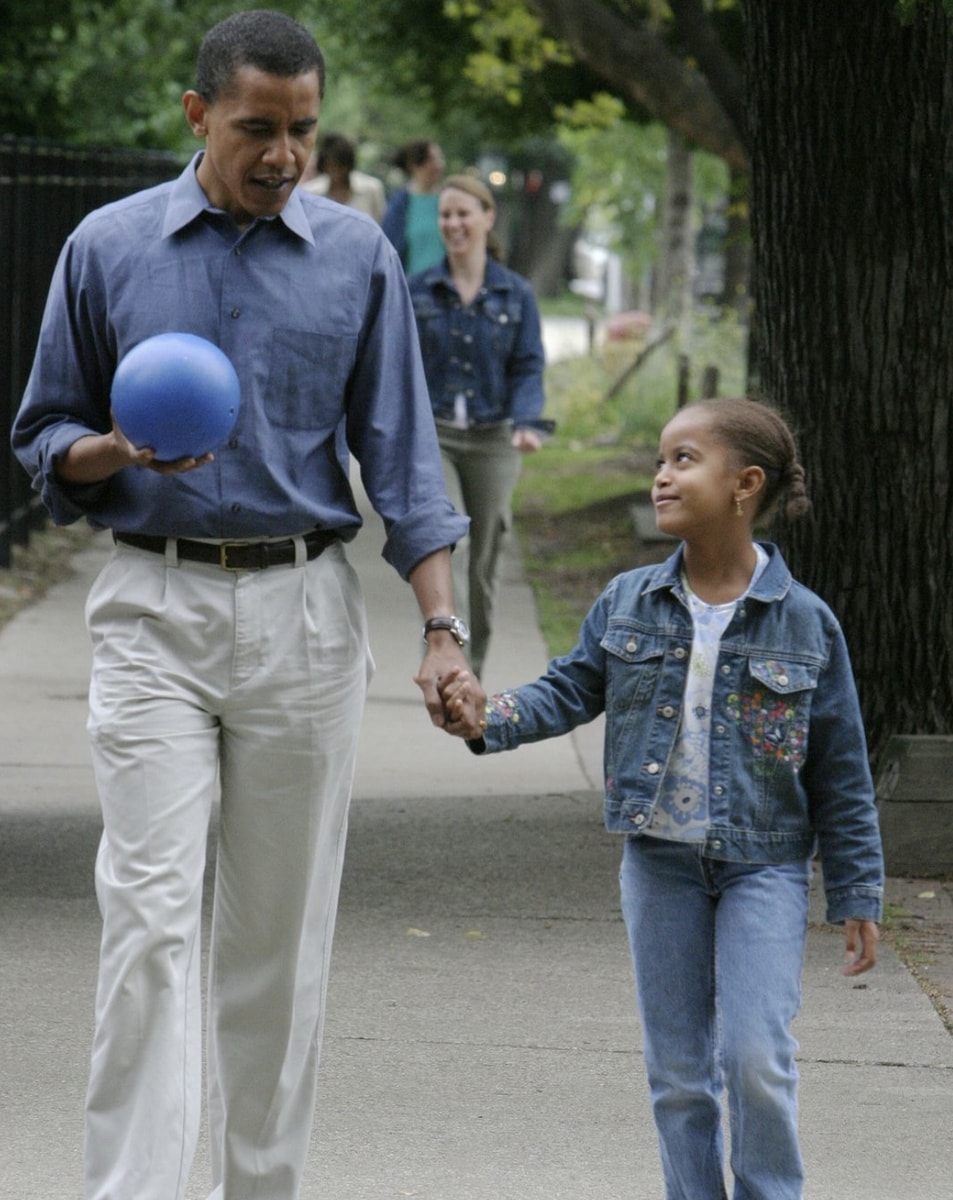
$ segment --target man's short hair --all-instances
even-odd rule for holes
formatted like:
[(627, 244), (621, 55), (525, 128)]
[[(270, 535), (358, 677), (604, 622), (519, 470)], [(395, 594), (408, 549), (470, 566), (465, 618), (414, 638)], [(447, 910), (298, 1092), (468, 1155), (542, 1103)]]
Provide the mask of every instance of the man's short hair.
[(320, 96), (325, 94), (325, 65), (323, 56), (313, 36), (300, 24), (283, 13), (266, 10), (250, 10), (233, 14), (209, 30), (202, 41), (197, 58), (195, 91), (208, 103), (212, 103), (230, 88), (238, 70), (246, 66), (283, 78), (293, 78), (313, 70), (317, 70)]

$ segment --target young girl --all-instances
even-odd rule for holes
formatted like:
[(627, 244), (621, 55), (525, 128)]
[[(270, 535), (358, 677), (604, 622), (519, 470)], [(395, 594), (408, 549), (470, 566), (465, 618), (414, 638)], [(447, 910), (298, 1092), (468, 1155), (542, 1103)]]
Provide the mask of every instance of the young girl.
[(608, 830), (625, 834), (621, 876), (622, 907), (635, 969), (649, 1086), (660, 1145), (667, 1200), (725, 1200), (720, 1095), (727, 1088), (735, 1200), (800, 1200), (804, 1179), (797, 1134), (797, 1076), (791, 1024), (798, 1009), (812, 857), (819, 847), (830, 922), (845, 924), (848, 976), (874, 966), (882, 899), (882, 853), (864, 733), (842, 631), (825, 603), (793, 579), (776, 546), (753, 542), (752, 525), (779, 501), (791, 517), (809, 508), (791, 431), (773, 410), (751, 400), (699, 402), (680, 411), (663, 430), (653, 491), (658, 527), (682, 540), (667, 562), (622, 574), (610, 582), (585, 619), (577, 646), (534, 683), (484, 699), (478, 682), (457, 668), (442, 687), (453, 733), (468, 739), (475, 753), (493, 752), (561, 734), (605, 711), (605, 819)]

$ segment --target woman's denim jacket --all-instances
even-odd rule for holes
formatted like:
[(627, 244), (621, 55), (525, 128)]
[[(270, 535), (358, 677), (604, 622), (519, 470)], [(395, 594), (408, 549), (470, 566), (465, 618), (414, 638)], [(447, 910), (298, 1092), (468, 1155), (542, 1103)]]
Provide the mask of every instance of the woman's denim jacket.
[(446, 261), (409, 278), (409, 282), (431, 401), (436, 420), (453, 421), (456, 395), (464, 394), (471, 426), (511, 420), (516, 427), (533, 427), (544, 407), (543, 371), (545, 363), (538, 309), (532, 288), (524, 278), (488, 258), (483, 286), (472, 304), (464, 306), (454, 286)]
[[(709, 790), (710, 824), (703, 853), (715, 859), (772, 864), (807, 858), (820, 847), (830, 920), (880, 919), (883, 885), (882, 850), (864, 731), (844, 637), (833, 613), (813, 592), (794, 581), (777, 547), (765, 544), (770, 561), (749, 593), (739, 604), (721, 642), (712, 699)], [(608, 830), (638, 837), (649, 825), (678, 732), (694, 631), (681, 579), (682, 547), (664, 563), (634, 570), (614, 578), (586, 616), (576, 648), (551, 662), (545, 675), (534, 683), (493, 696), (488, 703), (485, 751), (498, 751), (561, 734), (605, 712), (605, 820)]]

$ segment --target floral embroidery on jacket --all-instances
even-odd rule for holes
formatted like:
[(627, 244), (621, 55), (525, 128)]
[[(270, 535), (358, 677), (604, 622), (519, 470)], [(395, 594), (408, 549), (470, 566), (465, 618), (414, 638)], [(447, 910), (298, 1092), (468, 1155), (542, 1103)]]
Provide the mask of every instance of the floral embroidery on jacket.
[[(808, 727), (806, 718), (798, 715), (797, 698), (776, 694), (765, 688), (759, 688), (749, 693), (731, 693), (727, 698), (727, 707), (730, 714), (740, 721), (746, 732), (755, 762), (755, 770), (765, 771), (769, 763), (785, 762), (797, 769), (804, 763)], [(766, 666), (778, 668), (779, 674), (784, 670), (781, 664), (771, 663)]]
[(519, 707), (518, 690), (510, 690), (493, 695), (488, 699), (486, 707), (487, 714), (498, 713), (504, 720), (519, 723), (520, 716)]

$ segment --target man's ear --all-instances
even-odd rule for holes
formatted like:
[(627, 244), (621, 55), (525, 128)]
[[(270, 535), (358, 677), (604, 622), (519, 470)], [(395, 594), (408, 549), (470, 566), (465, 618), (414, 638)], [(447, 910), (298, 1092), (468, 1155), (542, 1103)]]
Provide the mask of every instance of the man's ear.
[(201, 95), (193, 90), (188, 90), (183, 97), (183, 106), (187, 120), (195, 137), (203, 138), (207, 135), (206, 120), (207, 104)]

